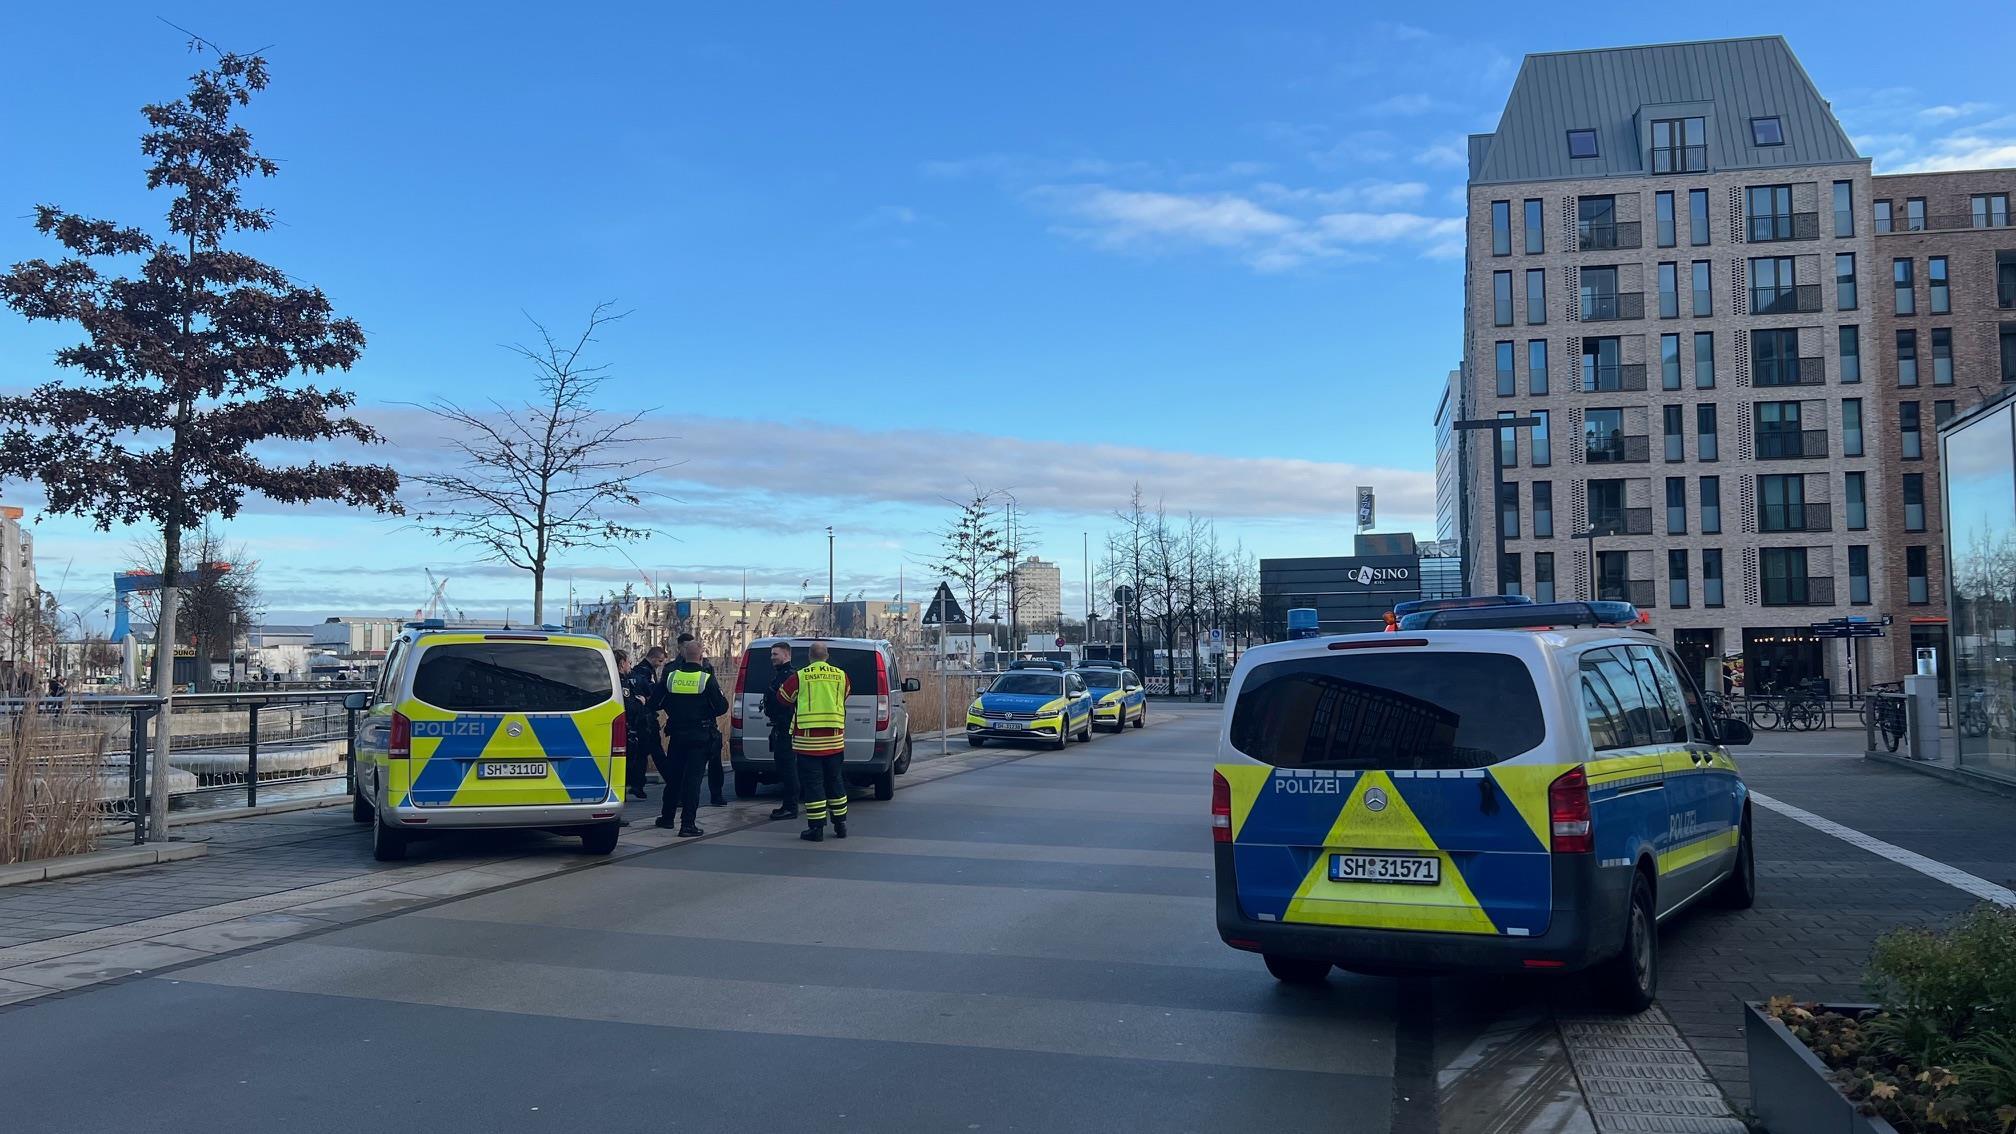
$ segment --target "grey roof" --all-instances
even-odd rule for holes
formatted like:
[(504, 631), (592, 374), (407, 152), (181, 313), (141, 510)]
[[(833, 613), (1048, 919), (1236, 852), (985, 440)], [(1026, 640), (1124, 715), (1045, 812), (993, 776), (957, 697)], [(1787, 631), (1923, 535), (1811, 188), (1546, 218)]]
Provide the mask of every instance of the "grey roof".
[[(1642, 174), (1646, 172), (1638, 115), (1645, 108), (1670, 107), (1673, 118), (1701, 114), (1710, 118), (1707, 140), (1710, 170), (1839, 163), (1862, 160), (1834, 115), (1781, 35), (1527, 55), (1515, 81), (1496, 133), (1490, 136), (1479, 161), (1477, 140), (1472, 139), (1472, 182), (1483, 183)], [(1782, 118), (1785, 145), (1761, 147), (1752, 144), (1750, 119), (1766, 115)], [(1600, 156), (1589, 159), (1570, 159), (1566, 137), (1570, 129), (1596, 129)]]

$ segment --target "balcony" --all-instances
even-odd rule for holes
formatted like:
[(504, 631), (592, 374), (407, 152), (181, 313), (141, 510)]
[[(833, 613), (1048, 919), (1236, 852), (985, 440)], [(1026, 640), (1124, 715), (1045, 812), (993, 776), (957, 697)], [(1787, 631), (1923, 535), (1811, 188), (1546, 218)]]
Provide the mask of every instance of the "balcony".
[(1649, 435), (1633, 435), (1613, 434), (1600, 440), (1592, 438), (1587, 439), (1585, 457), (1586, 463), (1649, 463)]
[(1762, 578), (1762, 606), (1834, 606), (1834, 581), (1832, 577), (1767, 577)]
[(1809, 502), (1804, 504), (1784, 505), (1761, 505), (1759, 509), (1759, 531), (1772, 533), (1793, 532), (1828, 532), (1832, 530), (1831, 510), (1829, 504), (1822, 502)]
[(1652, 528), (1652, 510), (1648, 508), (1599, 509), (1591, 510), (1590, 524), (1598, 536), (1650, 535)]
[(1580, 320), (1587, 322), (1639, 319), (1644, 318), (1644, 292), (1619, 292), (1615, 293), (1584, 293), (1580, 298)]
[(1578, 251), (1633, 249), (1641, 247), (1641, 222), (1599, 222), (1585, 221), (1578, 224)]
[(1929, 213), (1920, 220), (1914, 221), (1902, 215), (1896, 215), (1887, 223), (1879, 217), (1876, 221), (1874, 231), (1879, 234), (1977, 229), (1998, 229), (2014, 227), (2010, 217), (1976, 216), (1970, 213)]
[(1758, 361), (1753, 364), (1752, 385), (1758, 387), (1779, 387), (1820, 386), (1825, 384), (1825, 363), (1822, 357), (1801, 357), (1771, 361)]
[(1759, 430), (1756, 439), (1756, 455), (1759, 460), (1824, 458), (1828, 455), (1827, 430)]
[(1751, 287), (1751, 314), (1762, 315), (1816, 313), (1821, 310), (1822, 287), (1816, 283), (1786, 287)]
[(1659, 174), (1705, 172), (1707, 168), (1707, 145), (1656, 146), (1652, 150), (1652, 173)]
[(1788, 241), (1811, 241), (1820, 239), (1819, 213), (1815, 212), (1796, 212), (1783, 214), (1754, 215), (1747, 217), (1746, 231), (1748, 243), (1766, 243)]
[(1583, 392), (1646, 391), (1646, 367), (1644, 363), (1585, 366), (1583, 372)]
[(1627, 601), (1638, 607), (1647, 608), (1654, 606), (1655, 584), (1652, 580), (1607, 578), (1598, 580), (1598, 599), (1604, 601)]

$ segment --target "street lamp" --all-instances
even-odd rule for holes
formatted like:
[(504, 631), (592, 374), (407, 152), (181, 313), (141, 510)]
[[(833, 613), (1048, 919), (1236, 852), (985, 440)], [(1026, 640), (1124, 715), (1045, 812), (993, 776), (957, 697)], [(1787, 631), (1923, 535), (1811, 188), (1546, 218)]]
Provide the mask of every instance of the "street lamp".
[[(1503, 497), (1505, 460), (1503, 454), (1504, 430), (1536, 426), (1541, 420), (1535, 416), (1457, 420), (1450, 427), (1457, 430), (1492, 430), (1494, 450), (1492, 454), (1494, 492), (1491, 503), (1494, 519), (1495, 545), (1494, 577), (1500, 572), (1505, 559), (1506, 538)], [(1505, 594), (1506, 581), (1499, 577), (1498, 593)]]
[(1592, 522), (1589, 529), (1579, 537), (1584, 539), (1587, 548), (1589, 597), (1592, 602), (1599, 598), (1597, 564), (1595, 557), (1594, 541), (1597, 535), (1603, 534), (1597, 525)]
[(826, 529), (829, 547), (829, 579), (827, 612), (828, 634), (837, 632), (837, 615), (834, 608), (835, 595), (834, 590), (834, 528), (829, 525)]

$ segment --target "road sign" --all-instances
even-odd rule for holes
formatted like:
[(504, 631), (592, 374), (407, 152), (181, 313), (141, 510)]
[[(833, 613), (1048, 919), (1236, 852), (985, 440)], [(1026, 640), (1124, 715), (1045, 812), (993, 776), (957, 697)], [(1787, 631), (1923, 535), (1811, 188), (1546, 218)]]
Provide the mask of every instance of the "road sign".
[(924, 625), (965, 625), (969, 622), (967, 616), (951, 593), (948, 584), (942, 582), (920, 621)]
[(1224, 640), (1224, 632), (1222, 628), (1211, 628), (1208, 633), (1209, 640), (1212, 645), (1217, 646), (1222, 645)]
[(1873, 638), (1885, 636), (1885, 626), (1888, 621), (1887, 615), (1883, 623), (1872, 622), (1857, 618), (1839, 618), (1810, 624), (1811, 632), (1819, 637), (1847, 639), (1852, 638)]

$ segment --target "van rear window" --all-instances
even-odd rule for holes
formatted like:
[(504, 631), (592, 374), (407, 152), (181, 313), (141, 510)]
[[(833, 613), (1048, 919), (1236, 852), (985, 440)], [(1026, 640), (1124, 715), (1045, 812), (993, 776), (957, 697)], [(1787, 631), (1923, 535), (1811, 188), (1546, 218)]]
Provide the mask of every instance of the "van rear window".
[[(849, 680), (850, 695), (875, 695), (877, 690), (874, 650), (834, 647), (829, 650), (828, 662), (845, 672)], [(773, 675), (769, 646), (750, 648), (743, 693), (758, 694), (768, 691)], [(802, 668), (809, 660), (808, 646), (798, 644), (792, 650), (793, 668)]]
[(1230, 741), (1242, 753), (1275, 766), (1332, 769), (1455, 769), (1485, 767), (1528, 751), (1544, 740), (1543, 716), (1535, 687), (1523, 660), (1501, 654), (1381, 650), (1275, 662), (1258, 666), (1241, 687), (1231, 722)]
[(609, 667), (601, 652), (590, 648), (534, 642), (487, 641), (478, 643), (446, 643), (428, 646), (421, 655), (414, 680), (413, 697), (439, 708), (459, 712), (575, 712), (606, 702), (613, 696)]

